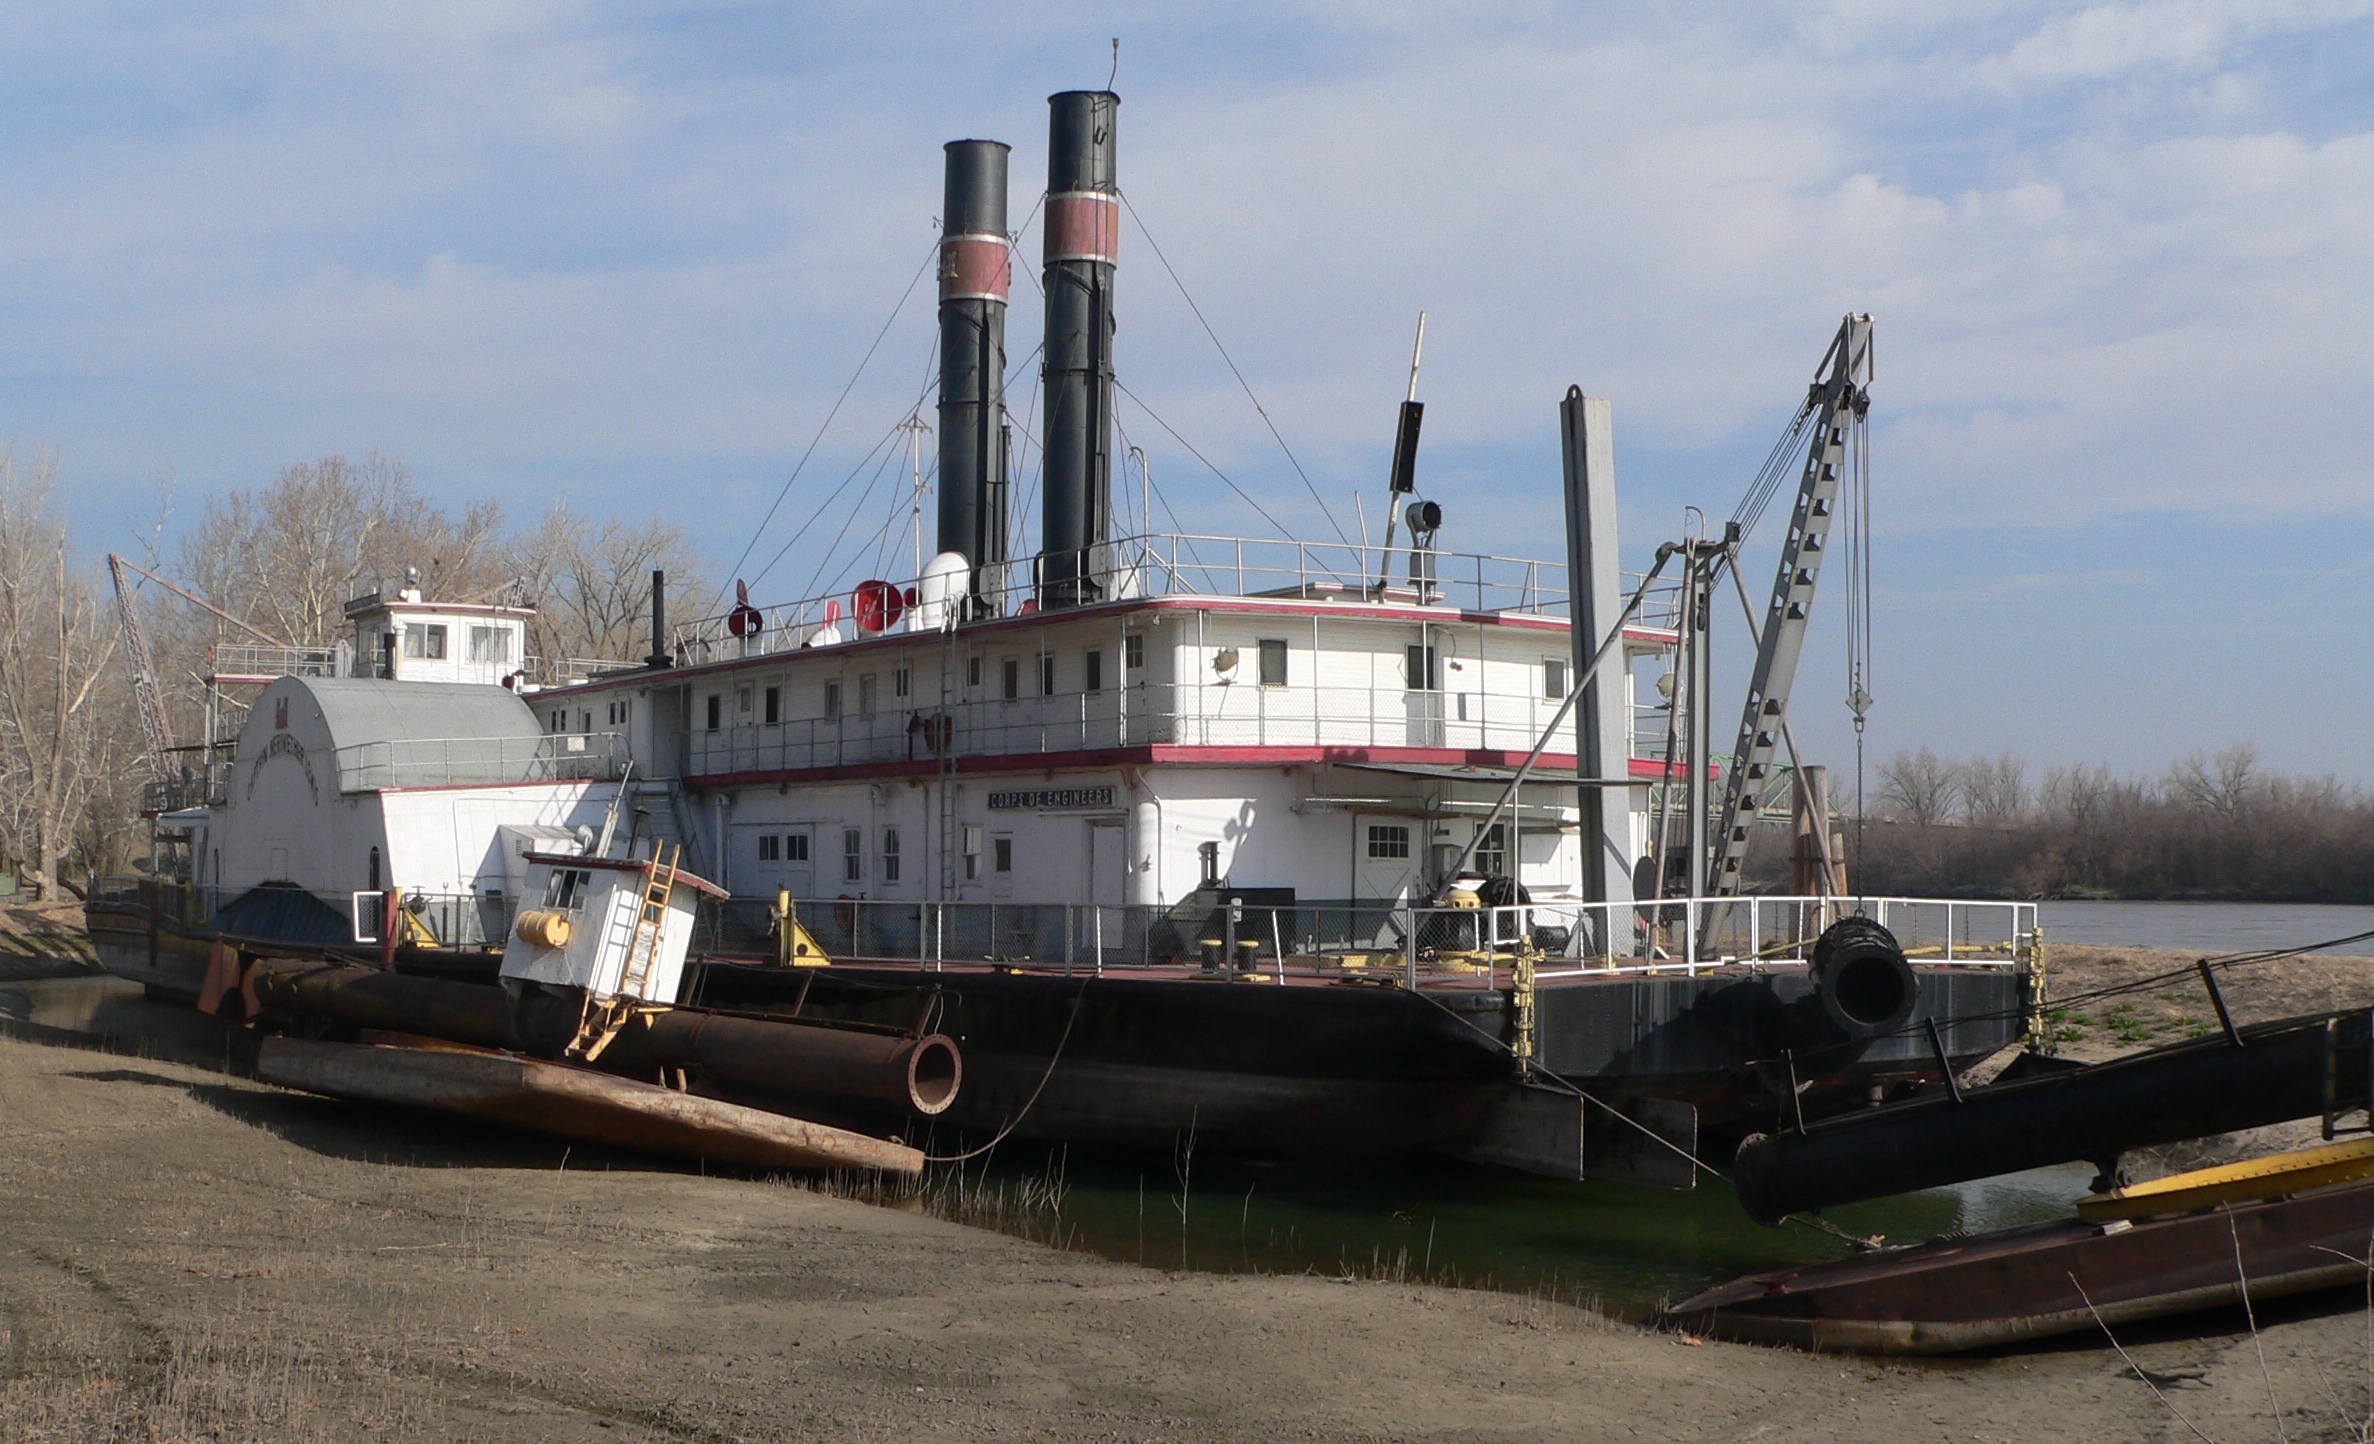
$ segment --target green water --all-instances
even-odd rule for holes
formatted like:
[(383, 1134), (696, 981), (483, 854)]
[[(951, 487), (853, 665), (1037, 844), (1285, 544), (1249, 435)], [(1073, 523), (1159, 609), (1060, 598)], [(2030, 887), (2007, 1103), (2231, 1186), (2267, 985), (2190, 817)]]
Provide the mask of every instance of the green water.
[[(1728, 1185), (1712, 1179), (1687, 1192), (1603, 1182), (1567, 1183), (1444, 1162), (1383, 1171), (1265, 1169), (1134, 1165), (1058, 1154), (1008, 1156), (965, 1175), (980, 1219), (1036, 1239), (1162, 1269), (1408, 1278), (1585, 1301), (1635, 1318), (1744, 1272), (1842, 1256), (1851, 1246), (1837, 1235), (1801, 1224), (1773, 1230), (1749, 1220)], [(1834, 1209), (1824, 1218), (1842, 1232), (1903, 1245), (1951, 1232), (1984, 1230), (2066, 1216), (2092, 1170), (2074, 1165)]]

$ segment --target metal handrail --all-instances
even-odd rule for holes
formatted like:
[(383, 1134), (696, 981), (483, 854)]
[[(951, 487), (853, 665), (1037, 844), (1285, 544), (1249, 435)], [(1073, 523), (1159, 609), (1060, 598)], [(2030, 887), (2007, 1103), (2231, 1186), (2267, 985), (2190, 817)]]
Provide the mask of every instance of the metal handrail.
[(334, 758), (340, 792), (351, 793), (402, 787), (566, 781), (614, 781), (622, 776), (628, 752), (624, 736), (605, 732), (546, 734), (524, 737), (386, 739), (337, 749)]
[[(1556, 616), (1568, 615), (1564, 563), (1483, 553), (1415, 552), (1410, 548), (1182, 533), (1151, 533), (1114, 540), (1101, 549), (1106, 560), (1095, 569), (1114, 600), (1158, 596), (1282, 597), (1449, 606), (1471, 611)], [(835, 592), (757, 608), (760, 625), (751, 636), (733, 636), (730, 613), (678, 622), (670, 631), (671, 649), (681, 661), (705, 661), (795, 649), (813, 641), (821, 629), (835, 623), (844, 640), (858, 635), (850, 594)], [(984, 570), (979, 599), (993, 615), (1015, 617), (1036, 596), (1032, 561), (1027, 559)], [(1422, 589), (1406, 581), (1411, 556), (1431, 557), (1434, 575)], [(1392, 574), (1397, 562), (1403, 578), (1378, 592), (1373, 578)], [(915, 578), (885, 578), (904, 593), (915, 587)]]

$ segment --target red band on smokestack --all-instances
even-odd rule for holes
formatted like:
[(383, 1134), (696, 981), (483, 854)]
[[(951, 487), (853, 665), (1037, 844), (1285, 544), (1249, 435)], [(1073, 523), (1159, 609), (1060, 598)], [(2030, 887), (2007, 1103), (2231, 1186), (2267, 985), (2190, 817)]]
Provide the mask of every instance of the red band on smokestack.
[(1007, 302), (1010, 279), (1010, 250), (1003, 237), (962, 235), (945, 238), (941, 245), (939, 276), (939, 299), (943, 301), (962, 299), (984, 299)]
[(1046, 262), (1086, 259), (1110, 264), (1116, 262), (1119, 232), (1120, 209), (1116, 198), (1107, 192), (1086, 191), (1061, 193), (1047, 198), (1045, 234)]

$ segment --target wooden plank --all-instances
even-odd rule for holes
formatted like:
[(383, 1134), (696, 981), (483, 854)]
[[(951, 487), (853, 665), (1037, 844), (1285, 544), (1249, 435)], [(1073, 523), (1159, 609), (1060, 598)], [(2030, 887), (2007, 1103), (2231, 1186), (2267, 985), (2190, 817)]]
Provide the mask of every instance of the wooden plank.
[(269, 1082), (328, 1096), (426, 1108), (481, 1118), (565, 1137), (678, 1157), (755, 1167), (807, 1170), (860, 1169), (916, 1176), (922, 1169), (923, 1154), (903, 1144), (581, 1068), (517, 1055), (367, 1044), (348, 1044), (273, 1037), (261, 1046), (258, 1071)]

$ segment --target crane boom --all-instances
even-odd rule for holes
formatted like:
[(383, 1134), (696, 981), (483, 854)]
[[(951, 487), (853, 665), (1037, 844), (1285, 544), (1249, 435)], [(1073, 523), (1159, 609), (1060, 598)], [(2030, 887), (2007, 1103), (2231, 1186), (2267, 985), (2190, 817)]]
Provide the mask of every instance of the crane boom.
[(1739, 893), (1752, 818), (1745, 816), (1782, 743), (1788, 703), (1831, 530), (1840, 482), (1849, 465), (1855, 433), (1864, 423), (1868, 411), (1872, 329), (1868, 314), (1849, 314), (1843, 321), (1807, 395), (1806, 409), (1816, 413), (1797, 495), (1759, 641), (1714, 843), (1713, 890), (1720, 897)]
[(127, 569), (158, 584), (181, 598), (248, 633), (267, 646), (286, 648), (289, 644), (154, 571), (112, 552), (107, 559), (120, 598), (125, 595), (121, 573)]
[(174, 746), (169, 716), (165, 707), (149, 646), (124, 575), (125, 569), (143, 570), (113, 552), (107, 556), (128, 659), (131, 665), (134, 695), (149, 746), (149, 761), (154, 774), (161, 779), (167, 775), (168, 758)]

